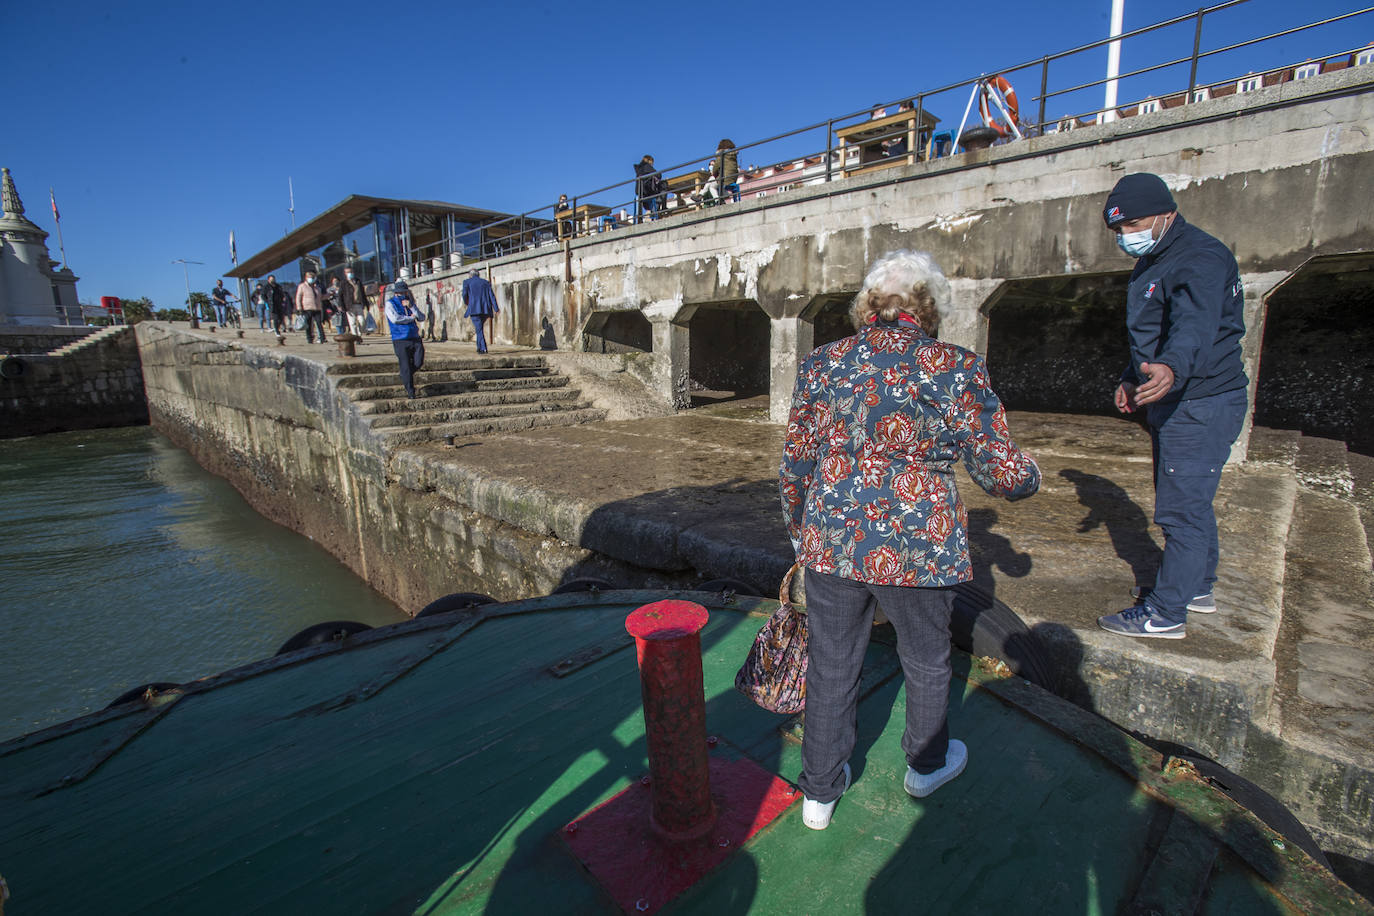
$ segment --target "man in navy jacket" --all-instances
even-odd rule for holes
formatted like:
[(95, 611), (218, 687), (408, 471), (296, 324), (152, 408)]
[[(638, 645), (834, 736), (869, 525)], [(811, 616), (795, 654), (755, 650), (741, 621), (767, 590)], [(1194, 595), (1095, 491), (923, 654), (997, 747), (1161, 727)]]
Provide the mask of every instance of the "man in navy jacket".
[(492, 320), (500, 310), (491, 285), (475, 267), (462, 285), (461, 294), (462, 300), (466, 307), (465, 316), (471, 320), (475, 331), (475, 339), (478, 353), (487, 353), (487, 339), (484, 331), (487, 320)]
[(1165, 183), (1154, 174), (1139, 173), (1123, 176), (1108, 197), (1103, 216), (1123, 252), (1139, 259), (1128, 283), (1127, 318), (1131, 360), (1115, 393), (1115, 405), (1123, 414), (1144, 408), (1153, 444), (1156, 523), (1164, 530), (1165, 548), (1155, 584), (1135, 589), (1138, 605), (1098, 619), (1103, 629), (1126, 636), (1183, 639), (1188, 612), (1215, 613), (1213, 593), (1218, 559), (1218, 539), (1213, 503), (1221, 471), (1246, 415), (1248, 380), (1242, 364), (1243, 290), (1234, 256), (1220, 241), (1183, 220)]

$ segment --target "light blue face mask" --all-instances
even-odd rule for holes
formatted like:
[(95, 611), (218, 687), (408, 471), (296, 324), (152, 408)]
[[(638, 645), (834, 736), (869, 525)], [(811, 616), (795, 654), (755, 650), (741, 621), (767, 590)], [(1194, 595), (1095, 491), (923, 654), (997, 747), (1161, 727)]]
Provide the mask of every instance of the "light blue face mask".
[(1119, 248), (1128, 255), (1137, 258), (1146, 254), (1154, 248), (1157, 242), (1153, 235), (1154, 225), (1158, 218), (1156, 218), (1149, 229), (1128, 233), (1118, 233), (1116, 240)]

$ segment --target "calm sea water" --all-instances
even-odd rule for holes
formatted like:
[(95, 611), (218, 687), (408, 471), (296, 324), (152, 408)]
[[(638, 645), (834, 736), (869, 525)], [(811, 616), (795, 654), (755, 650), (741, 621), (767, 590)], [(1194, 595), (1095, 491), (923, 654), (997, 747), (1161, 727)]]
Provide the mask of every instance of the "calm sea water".
[(155, 681), (183, 682), (267, 657), (299, 630), (319, 622), (346, 618), (377, 626), (405, 619), (404, 614), (315, 543), (259, 516), (228, 483), (208, 473), (161, 435), (146, 427), (59, 434), (0, 443), (0, 741), (101, 708), (132, 686)]

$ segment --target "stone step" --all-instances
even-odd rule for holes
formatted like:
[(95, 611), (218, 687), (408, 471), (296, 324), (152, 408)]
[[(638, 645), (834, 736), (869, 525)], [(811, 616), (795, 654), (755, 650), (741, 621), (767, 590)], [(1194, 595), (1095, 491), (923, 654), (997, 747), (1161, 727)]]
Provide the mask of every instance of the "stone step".
[[(548, 365), (545, 356), (520, 354), (499, 356), (474, 354), (470, 356), (451, 356), (429, 357), (425, 360), (425, 369), (429, 371), (438, 370), (465, 370), (499, 368), (543, 368)], [(364, 359), (333, 363), (327, 368), (327, 374), (346, 377), (359, 375), (395, 373), (396, 364), (394, 358)]]
[[(547, 367), (484, 367), (472, 369), (439, 369), (427, 365), (416, 375), (431, 382), (474, 381), (520, 378), (545, 378), (557, 373)], [(336, 386), (342, 390), (352, 390), (389, 385), (399, 380), (399, 372), (393, 367), (389, 371), (349, 375), (340, 378)]]
[[(449, 378), (447, 373), (431, 373), (423, 371), (416, 376), (417, 393), (424, 397), (443, 395), (456, 395), (480, 392), (526, 390), (565, 386), (569, 384), (569, 378), (559, 375), (543, 375), (477, 379), (460, 377), (456, 379)], [(360, 405), (370, 402), (378, 402), (405, 398), (405, 390), (394, 376), (390, 383), (376, 387), (343, 389), (355, 403)]]
[(1345, 443), (1339, 440), (1303, 435), (1298, 442), (1295, 470), (1300, 483), (1313, 489), (1340, 497), (1352, 497), (1354, 489), (1347, 454), (1348, 450)]
[(577, 410), (589, 408), (592, 403), (579, 398), (580, 392), (574, 389), (566, 389), (567, 398), (545, 399), (534, 402), (465, 407), (449, 409), (436, 409), (429, 407), (425, 398), (407, 402), (416, 406), (412, 411), (380, 414), (369, 417), (371, 427), (376, 430), (449, 424), (474, 420), (523, 415), (538, 412)]
[[(434, 395), (423, 399), (424, 409), (453, 409), (504, 404), (534, 403), (545, 400), (566, 400), (579, 398), (580, 393), (577, 389), (571, 388), (567, 377), (551, 377), (544, 380), (547, 384), (541, 387), (482, 390), (460, 394)], [(412, 412), (416, 407), (416, 403), (405, 397), (355, 402), (361, 415), (369, 416)]]
[(59, 357), (69, 355), (104, 340), (130, 330), (130, 325), (110, 325), (61, 346), (48, 352), (47, 355)]
[(604, 409), (580, 408), (575, 410), (547, 410), (509, 416), (427, 426), (377, 430), (376, 434), (383, 442), (392, 447), (432, 442), (450, 435), (459, 438), (502, 432), (512, 432), (530, 429), (583, 424), (604, 419), (607, 413)]
[(1255, 426), (1251, 432), (1247, 454), (1247, 460), (1292, 467), (1296, 465), (1300, 442), (1303, 437), (1299, 431)]

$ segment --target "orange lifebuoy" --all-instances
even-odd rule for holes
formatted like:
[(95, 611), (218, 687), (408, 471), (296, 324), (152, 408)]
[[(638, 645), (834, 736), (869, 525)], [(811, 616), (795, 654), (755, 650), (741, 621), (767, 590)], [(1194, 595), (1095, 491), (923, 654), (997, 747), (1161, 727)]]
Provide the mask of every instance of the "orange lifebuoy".
[(1003, 137), (1013, 134), (1011, 125), (999, 120), (991, 114), (989, 100), (994, 92), (999, 95), (1013, 122), (1019, 119), (1019, 108), (1015, 91), (1009, 82), (999, 74), (982, 81), (979, 102), (979, 109), (984, 124), (996, 131)]

